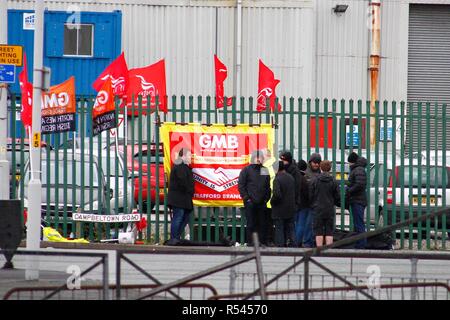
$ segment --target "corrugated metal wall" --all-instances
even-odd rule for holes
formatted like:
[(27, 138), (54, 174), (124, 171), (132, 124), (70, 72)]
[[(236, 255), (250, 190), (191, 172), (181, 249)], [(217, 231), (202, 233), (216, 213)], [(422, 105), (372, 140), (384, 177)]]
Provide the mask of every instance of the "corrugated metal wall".
[[(236, 1), (126, 1), (122, 2), (115, 0), (91, 3), (87, 1), (46, 1), (46, 7), (50, 10), (66, 10), (78, 7), (82, 11), (107, 11), (120, 10), (122, 14), (122, 44), (129, 67), (140, 67), (153, 63), (162, 58), (166, 58), (167, 91), (169, 95), (214, 95), (214, 83), (213, 56), (215, 52), (228, 67), (228, 77), (225, 83), (225, 95), (234, 95), (235, 55), (235, 37)], [(242, 77), (241, 96), (257, 95), (258, 58), (262, 59), (275, 73), (276, 77), (282, 80), (277, 89), (277, 94), (281, 96), (312, 96), (312, 66), (313, 2), (309, 0), (291, 1), (243, 1), (242, 56)], [(33, 1), (8, 0), (8, 7), (16, 9), (33, 9)]]
[[(408, 102), (414, 103), (411, 110), (413, 114), (427, 115), (426, 102), (430, 102), (430, 116), (437, 116), (442, 120), (442, 104), (450, 105), (450, 5), (411, 5), (409, 19), (409, 62), (408, 85)], [(433, 119), (428, 123), (424, 120), (413, 120), (412, 126), (413, 130), (412, 141), (407, 141), (412, 145), (414, 150), (418, 150), (420, 141), (422, 149), (429, 147), (433, 149), (442, 149), (442, 143), (443, 137), (441, 120), (436, 127)], [(430, 146), (427, 146), (427, 125), (429, 130), (437, 133), (430, 142)], [(447, 131), (446, 142), (450, 143), (450, 132)], [(416, 102), (423, 102), (421, 113)], [(418, 128), (422, 129), (421, 135)]]
[[(315, 92), (317, 97), (326, 98), (365, 100), (370, 97), (370, 81), (368, 69), (369, 65), (371, 28), (371, 11), (369, 5), (369, 0), (352, 0), (340, 1), (335, 0), (331, 1), (316, 1), (316, 51)], [(405, 1), (387, 0), (381, 2), (381, 64), (379, 86), (380, 90), (379, 94), (380, 100), (406, 100), (407, 74), (407, 58), (408, 6)], [(337, 4), (348, 4), (347, 12), (340, 14), (334, 13), (332, 9)]]

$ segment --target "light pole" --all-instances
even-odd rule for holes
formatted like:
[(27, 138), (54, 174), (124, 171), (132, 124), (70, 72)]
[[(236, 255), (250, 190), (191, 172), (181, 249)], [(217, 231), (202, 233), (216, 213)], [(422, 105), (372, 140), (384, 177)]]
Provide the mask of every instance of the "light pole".
[[(28, 187), (28, 207), (29, 213), (28, 220), (26, 248), (29, 250), (40, 250), (41, 193), (42, 186), (40, 177), (41, 165), (41, 101), (44, 71), (43, 70), (43, 41), (44, 7), (44, 0), (35, 0), (35, 7), (34, 56), (33, 85), (32, 132), (32, 140), (30, 146), (31, 178)], [(39, 263), (34, 259), (30, 260), (26, 272), (26, 280), (33, 280), (39, 278)]]

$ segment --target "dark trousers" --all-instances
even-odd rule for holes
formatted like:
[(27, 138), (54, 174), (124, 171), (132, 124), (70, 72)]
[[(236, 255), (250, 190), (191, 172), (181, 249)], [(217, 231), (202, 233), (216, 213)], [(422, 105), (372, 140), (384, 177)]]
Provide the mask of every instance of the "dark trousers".
[(191, 210), (181, 208), (173, 207), (173, 215), (171, 225), (171, 239), (175, 239), (180, 240), (182, 232), (183, 232), (186, 226), (189, 222)]
[[(357, 234), (366, 232), (364, 220), (364, 214), (365, 206), (359, 204), (353, 203), (355, 204), (350, 204), (350, 206), (352, 214), (354, 226), (355, 231)], [(367, 239), (365, 238), (356, 242), (355, 247), (358, 249), (363, 249), (366, 247), (367, 243)]]
[(245, 205), (246, 223), (246, 232), (247, 242), (249, 245), (253, 245), (253, 240), (252, 235), (255, 231), (258, 234), (259, 242), (265, 245), (267, 244), (267, 231), (268, 227), (267, 216), (267, 208), (265, 204), (256, 204), (247, 202)]
[(292, 246), (293, 246), (294, 242), (294, 218), (289, 218), (287, 219), (273, 219), (275, 226), (275, 245), (279, 247)]

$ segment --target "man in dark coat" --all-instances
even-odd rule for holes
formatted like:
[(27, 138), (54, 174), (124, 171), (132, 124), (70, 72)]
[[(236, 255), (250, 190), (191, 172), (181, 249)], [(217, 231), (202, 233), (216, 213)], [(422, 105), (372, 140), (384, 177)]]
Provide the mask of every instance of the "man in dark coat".
[[(314, 246), (313, 223), (313, 210), (309, 203), (304, 205), (301, 211), (298, 216), (296, 230), (297, 228), (296, 236), (296, 240), (299, 246), (310, 248)], [(308, 185), (312, 180), (320, 174), (320, 169), (321, 155), (317, 153), (313, 153), (310, 157), (306, 171), (304, 176)], [(304, 200), (303, 203), (308, 202)]]
[[(295, 201), (296, 205), (294, 219), (294, 226), (300, 214), (300, 210), (307, 205), (304, 200), (308, 193), (308, 189), (306, 179), (299, 169), (290, 151), (285, 151), (280, 154), (280, 159), (284, 164), (286, 172), (290, 174), (294, 178), (295, 184)], [(289, 247), (296, 243), (298, 246), (298, 241), (294, 240), (294, 243), (290, 244)]]
[(273, 193), (271, 201), (272, 209), (272, 216), (275, 226), (275, 243), (277, 247), (291, 246), (294, 240), (294, 216), (296, 209), (295, 196), (296, 192), (295, 187), (295, 181), (291, 174), (287, 173), (285, 169), (286, 165), (280, 160), (277, 174), (276, 174), (273, 185)]
[(266, 233), (268, 228), (267, 223), (267, 209), (266, 204), (270, 199), (271, 194), (270, 185), (270, 178), (268, 172), (263, 171), (262, 164), (264, 157), (263, 152), (257, 150), (252, 153), (251, 158), (251, 163), (241, 170), (238, 180), (238, 189), (244, 205), (247, 225), (246, 224), (247, 244), (249, 245), (253, 245), (252, 234), (257, 231), (260, 242), (265, 245), (267, 244)]
[(191, 213), (193, 209), (194, 181), (191, 166), (190, 168), (191, 158), (191, 152), (188, 148), (183, 148), (179, 151), (178, 158), (174, 161), (174, 165), (170, 173), (168, 193), (168, 205), (172, 208), (173, 214), (171, 225), (171, 241), (180, 240), (181, 235), (189, 221)]
[[(364, 157), (360, 157), (354, 151), (349, 155), (347, 160), (350, 165), (350, 172), (348, 180), (349, 183), (346, 189), (346, 201), (348, 201), (353, 219), (355, 231), (358, 233), (362, 233), (366, 232), (364, 220), (364, 212), (367, 205), (366, 189), (367, 177), (366, 171), (367, 161)], [(365, 238), (356, 243), (355, 247), (361, 249), (365, 248), (367, 241)]]
[(334, 178), (330, 175), (331, 165), (330, 161), (325, 160), (321, 162), (320, 167), (322, 172), (310, 182), (310, 194), (311, 206), (314, 210), (313, 225), (313, 231), (315, 235), (316, 245), (318, 247), (322, 246), (324, 242), (324, 236), (326, 245), (333, 244), (333, 239), (334, 223), (336, 211), (335, 210), (335, 205), (340, 205), (340, 188)]

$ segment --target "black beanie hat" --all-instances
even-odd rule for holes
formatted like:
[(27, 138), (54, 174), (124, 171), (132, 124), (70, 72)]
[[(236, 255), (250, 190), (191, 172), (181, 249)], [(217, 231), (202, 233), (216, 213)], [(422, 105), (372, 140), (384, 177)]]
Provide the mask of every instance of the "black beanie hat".
[(321, 156), (319, 153), (312, 153), (308, 162), (312, 162), (319, 163), (322, 161)]
[(292, 163), (293, 159), (293, 157), (291, 153), (292, 152), (287, 151), (283, 151), (280, 155), (280, 159), (282, 160), (289, 161), (287, 162)]
[(356, 161), (357, 161), (359, 157), (357, 153), (353, 152), (352, 152), (348, 157), (347, 161), (350, 163), (356, 163)]
[(307, 164), (305, 160), (301, 159), (298, 163), (298, 166), (299, 170), (303, 171), (307, 170)]

